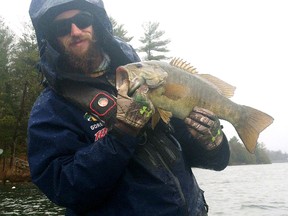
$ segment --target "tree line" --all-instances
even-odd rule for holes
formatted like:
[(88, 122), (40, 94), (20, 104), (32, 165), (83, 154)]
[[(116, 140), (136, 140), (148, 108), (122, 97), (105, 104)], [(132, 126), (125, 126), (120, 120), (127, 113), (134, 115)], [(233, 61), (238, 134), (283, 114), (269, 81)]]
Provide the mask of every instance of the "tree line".
[(256, 164), (269, 164), (271, 163), (271, 159), (270, 159), (264, 144), (262, 143), (257, 143), (257, 145), (254, 154), (249, 153), (246, 149), (244, 145), (234, 136), (229, 141), (229, 145), (231, 152), (230, 158), (229, 165), (237, 165)]
[[(33, 104), (43, 88), (41, 84), (42, 78), (38, 72), (37, 65), (39, 58), (36, 36), (33, 30), (31, 23), (25, 24), (25, 33), (18, 37), (5, 23), (4, 19), (0, 17), (0, 147), (3, 151), (0, 158), (10, 159), (3, 162), (3, 171), (8, 165), (13, 166), (14, 156), (21, 157), (26, 155), (27, 149), (27, 125), (31, 108)], [(146, 54), (143, 60), (161, 60), (170, 58), (165, 55), (169, 52), (168, 45), (171, 40), (162, 38), (165, 36), (165, 31), (159, 29), (159, 23), (154, 22), (143, 23), (143, 37), (140, 38), (141, 46), (136, 49), (137, 52)], [(230, 165), (239, 164), (270, 163), (264, 144), (259, 144), (254, 155), (248, 154), (241, 143), (234, 137), (229, 142), (231, 150)], [(113, 25), (114, 34), (129, 43), (134, 38), (127, 36), (127, 30), (125, 30), (124, 25), (118, 24), (114, 19), (110, 17)]]
[(38, 54), (38, 48), (36, 42), (36, 37), (31, 27), (26, 28), (26, 32), (21, 37), (17, 37), (5, 23), (1, 17), (0, 20), (0, 98), (0, 148), (4, 150), (1, 156), (4, 157), (11, 157), (10, 166), (12, 166), (14, 157), (19, 154), (26, 154), (26, 137), (27, 124), (31, 107), (39, 94), (41, 90), (39, 75), (36, 68), (37, 63), (39, 59)]

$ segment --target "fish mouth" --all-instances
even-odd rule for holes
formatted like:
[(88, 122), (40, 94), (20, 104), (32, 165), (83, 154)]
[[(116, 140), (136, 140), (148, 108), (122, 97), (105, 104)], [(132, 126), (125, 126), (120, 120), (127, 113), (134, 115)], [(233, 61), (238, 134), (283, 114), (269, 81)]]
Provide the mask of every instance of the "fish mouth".
[(129, 78), (128, 71), (125, 67), (121, 66), (119, 66), (118, 68), (117, 66), (116, 73), (116, 88), (119, 89), (122, 84), (123, 84), (124, 80), (128, 80), (129, 82)]
[(119, 66), (116, 70), (116, 88), (119, 89), (120, 87), (124, 82), (124, 81), (128, 81), (129, 83), (129, 85), (127, 94), (130, 98), (132, 96), (139, 87), (145, 83), (145, 79), (142, 77), (136, 77), (132, 80), (130, 82), (129, 77), (129, 71), (123, 66)]

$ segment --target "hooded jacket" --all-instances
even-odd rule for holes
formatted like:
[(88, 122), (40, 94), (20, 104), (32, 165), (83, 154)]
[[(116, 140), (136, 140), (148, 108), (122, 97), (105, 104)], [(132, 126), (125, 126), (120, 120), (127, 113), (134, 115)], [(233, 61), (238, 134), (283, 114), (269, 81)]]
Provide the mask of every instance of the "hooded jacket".
[(59, 86), (65, 80), (71, 80), (87, 82), (95, 82), (95, 80), (87, 79), (84, 77), (75, 75), (73, 76), (67, 71), (60, 67), (62, 59), (53, 40), (48, 38), (51, 33), (49, 27), (52, 20), (60, 13), (66, 10), (73, 9), (78, 9), (88, 11), (95, 17), (94, 22), (100, 34), (101, 45), (105, 52), (109, 53), (109, 55), (112, 61), (110, 67), (112, 71), (120, 64), (125, 64), (137, 61), (141, 61), (132, 47), (118, 38), (112, 36), (112, 26), (104, 8), (103, 2), (100, 0), (57, 0), (59, 1), (51, 0), (32, 0), (29, 12), (36, 34), (40, 55), (41, 61), (39, 66), (41, 71), (47, 80), (50, 86), (57, 90)]
[(173, 128), (160, 123), (154, 130), (149, 129), (140, 137), (133, 137), (128, 135), (109, 133), (103, 124), (63, 96), (59, 90), (66, 81), (75, 81), (115, 94), (115, 87), (101, 79), (89, 79), (85, 77), (68, 76), (59, 66), (61, 55), (48, 36), (49, 32), (49, 22), (60, 12), (71, 9), (87, 10), (95, 16), (95, 25), (100, 26), (102, 43), (104, 49), (111, 59), (110, 73), (112, 74), (117, 66), (140, 60), (131, 46), (113, 36), (111, 25), (101, 0), (32, 0), (29, 13), (36, 32), (40, 54), (40, 70), (47, 79), (48, 85), (36, 101), (31, 112), (28, 127), (28, 156), (32, 180), (47, 197), (56, 204), (67, 208), (66, 215), (148, 216), (155, 215), (171, 216), (180, 215), (199, 216), (207, 214), (203, 191), (199, 188), (190, 167), (199, 167), (217, 170), (222, 170), (227, 166), (229, 158), (229, 148), (225, 136), (221, 146), (217, 150), (208, 152), (199, 147), (182, 121), (178, 119), (172, 119)]

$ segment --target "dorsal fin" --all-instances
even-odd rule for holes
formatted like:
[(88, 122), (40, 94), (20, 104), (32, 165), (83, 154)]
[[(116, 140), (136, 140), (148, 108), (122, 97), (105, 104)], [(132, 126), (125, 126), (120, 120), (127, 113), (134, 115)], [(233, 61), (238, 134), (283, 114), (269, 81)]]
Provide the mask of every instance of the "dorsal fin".
[(173, 58), (170, 63), (170, 65), (186, 71), (199, 77), (204, 81), (205, 81), (212, 86), (222, 95), (228, 98), (230, 98), (234, 95), (235, 87), (216, 77), (209, 74), (199, 74), (194, 67), (189, 64), (191, 63), (188, 63), (182, 59), (178, 58)]
[(222, 95), (228, 98), (231, 98), (234, 94), (236, 87), (231, 85), (228, 83), (212, 75), (208, 74), (197, 74), (198, 77), (200, 77), (207, 82), (213, 85), (218, 92)]
[(182, 59), (178, 58), (174, 58), (170, 61), (170, 65), (174, 66), (175, 67), (179, 68), (193, 74), (197, 74), (198, 73), (194, 67)]

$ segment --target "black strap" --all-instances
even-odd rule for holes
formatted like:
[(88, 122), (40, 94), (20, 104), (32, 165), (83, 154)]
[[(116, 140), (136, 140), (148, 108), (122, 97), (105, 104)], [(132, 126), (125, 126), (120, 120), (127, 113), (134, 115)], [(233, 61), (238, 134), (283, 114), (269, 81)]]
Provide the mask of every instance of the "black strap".
[(73, 103), (81, 109), (89, 113), (106, 125), (106, 127), (110, 127), (114, 121), (116, 116), (117, 109), (116, 102), (116, 97), (108, 92), (89, 85), (84, 84), (75, 82), (67, 81), (61, 86), (61, 90), (60, 94), (66, 99)]

